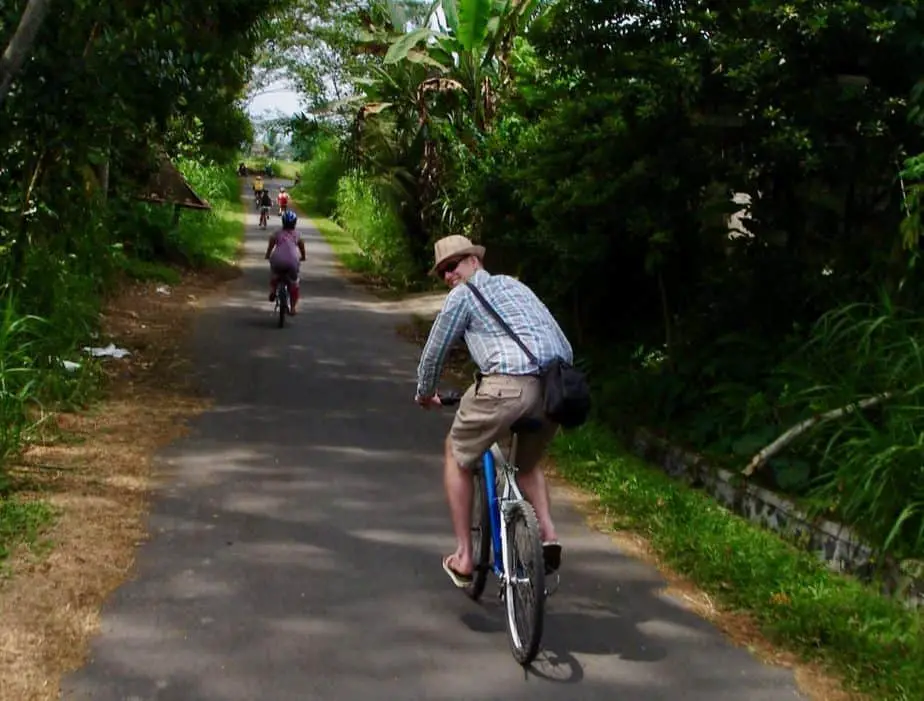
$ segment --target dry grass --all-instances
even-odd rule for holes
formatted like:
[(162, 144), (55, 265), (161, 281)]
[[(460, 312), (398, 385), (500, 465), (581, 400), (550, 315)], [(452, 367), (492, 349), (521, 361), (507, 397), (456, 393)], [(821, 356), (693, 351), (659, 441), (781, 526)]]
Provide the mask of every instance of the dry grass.
[(187, 274), (168, 296), (158, 295), (155, 284), (128, 284), (107, 308), (101, 321), (104, 337), (132, 351), (130, 358), (107, 361), (105, 399), (86, 413), (57, 415), (48, 422), (42, 436), (26, 449), (13, 473), (28, 484), (28, 492), (51, 503), (59, 516), (44, 537), (51, 541), (51, 551), (41, 555), (22, 547), (10, 560), (11, 577), (0, 585), (0, 701), (32, 701), (58, 699), (61, 675), (80, 666), (86, 657), (88, 639), (98, 628), (100, 607), (105, 598), (130, 575), (136, 545), (147, 536), (143, 522), (155, 450), (184, 434), (184, 421), (207, 408), (206, 402), (195, 393), (182, 347), (195, 309), (201, 300), (236, 275), (233, 268), (224, 268), (207, 273)]

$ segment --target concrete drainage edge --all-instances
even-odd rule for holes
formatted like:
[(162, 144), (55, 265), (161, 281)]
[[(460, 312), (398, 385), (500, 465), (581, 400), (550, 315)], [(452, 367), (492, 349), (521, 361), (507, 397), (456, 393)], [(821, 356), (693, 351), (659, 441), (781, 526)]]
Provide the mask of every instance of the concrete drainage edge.
[[(789, 500), (767, 489), (745, 482), (727, 470), (710, 466), (703, 457), (679, 447), (641, 427), (635, 433), (631, 451), (637, 456), (659, 467), (670, 477), (702, 489), (724, 507), (754, 523), (777, 533), (787, 541), (813, 553), (834, 571), (854, 576), (862, 581), (871, 582), (875, 572), (874, 551), (846, 526), (829, 520), (810, 517)], [(912, 609), (924, 606), (924, 578), (920, 561), (908, 561), (884, 567), (880, 589), (884, 595), (897, 597)]]

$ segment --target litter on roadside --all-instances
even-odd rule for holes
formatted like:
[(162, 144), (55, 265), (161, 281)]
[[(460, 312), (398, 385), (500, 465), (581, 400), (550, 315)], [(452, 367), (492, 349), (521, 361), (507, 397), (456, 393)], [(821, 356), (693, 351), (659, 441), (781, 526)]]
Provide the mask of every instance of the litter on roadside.
[(95, 357), (109, 357), (119, 359), (131, 355), (129, 351), (121, 348), (117, 348), (114, 344), (110, 343), (107, 347), (103, 348), (95, 347), (84, 347), (83, 350), (91, 355)]

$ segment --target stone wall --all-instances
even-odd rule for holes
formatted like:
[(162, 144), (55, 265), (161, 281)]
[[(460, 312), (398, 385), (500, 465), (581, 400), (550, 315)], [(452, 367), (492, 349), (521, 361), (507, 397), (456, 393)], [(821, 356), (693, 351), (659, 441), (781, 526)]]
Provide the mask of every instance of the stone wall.
[[(812, 519), (793, 503), (766, 489), (746, 483), (744, 479), (726, 470), (712, 467), (700, 456), (682, 449), (644, 429), (638, 429), (631, 447), (636, 455), (664, 470), (666, 474), (693, 487), (702, 489), (731, 511), (779, 534), (786, 540), (813, 553), (834, 571), (854, 576), (866, 582), (872, 582), (876, 569), (873, 550), (846, 526), (820, 518)], [(903, 598), (910, 607), (924, 606), (924, 567), (917, 560), (884, 567), (880, 575), (880, 585), (884, 594)]]

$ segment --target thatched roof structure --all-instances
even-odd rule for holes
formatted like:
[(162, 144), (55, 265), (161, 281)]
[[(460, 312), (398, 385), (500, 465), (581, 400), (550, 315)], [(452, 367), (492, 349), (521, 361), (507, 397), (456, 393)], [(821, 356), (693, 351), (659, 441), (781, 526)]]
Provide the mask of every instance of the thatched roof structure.
[(159, 167), (136, 197), (141, 200), (157, 204), (169, 204), (190, 209), (207, 210), (211, 209), (211, 204), (199, 197), (182, 174), (171, 161), (165, 153), (161, 152), (158, 156)]

